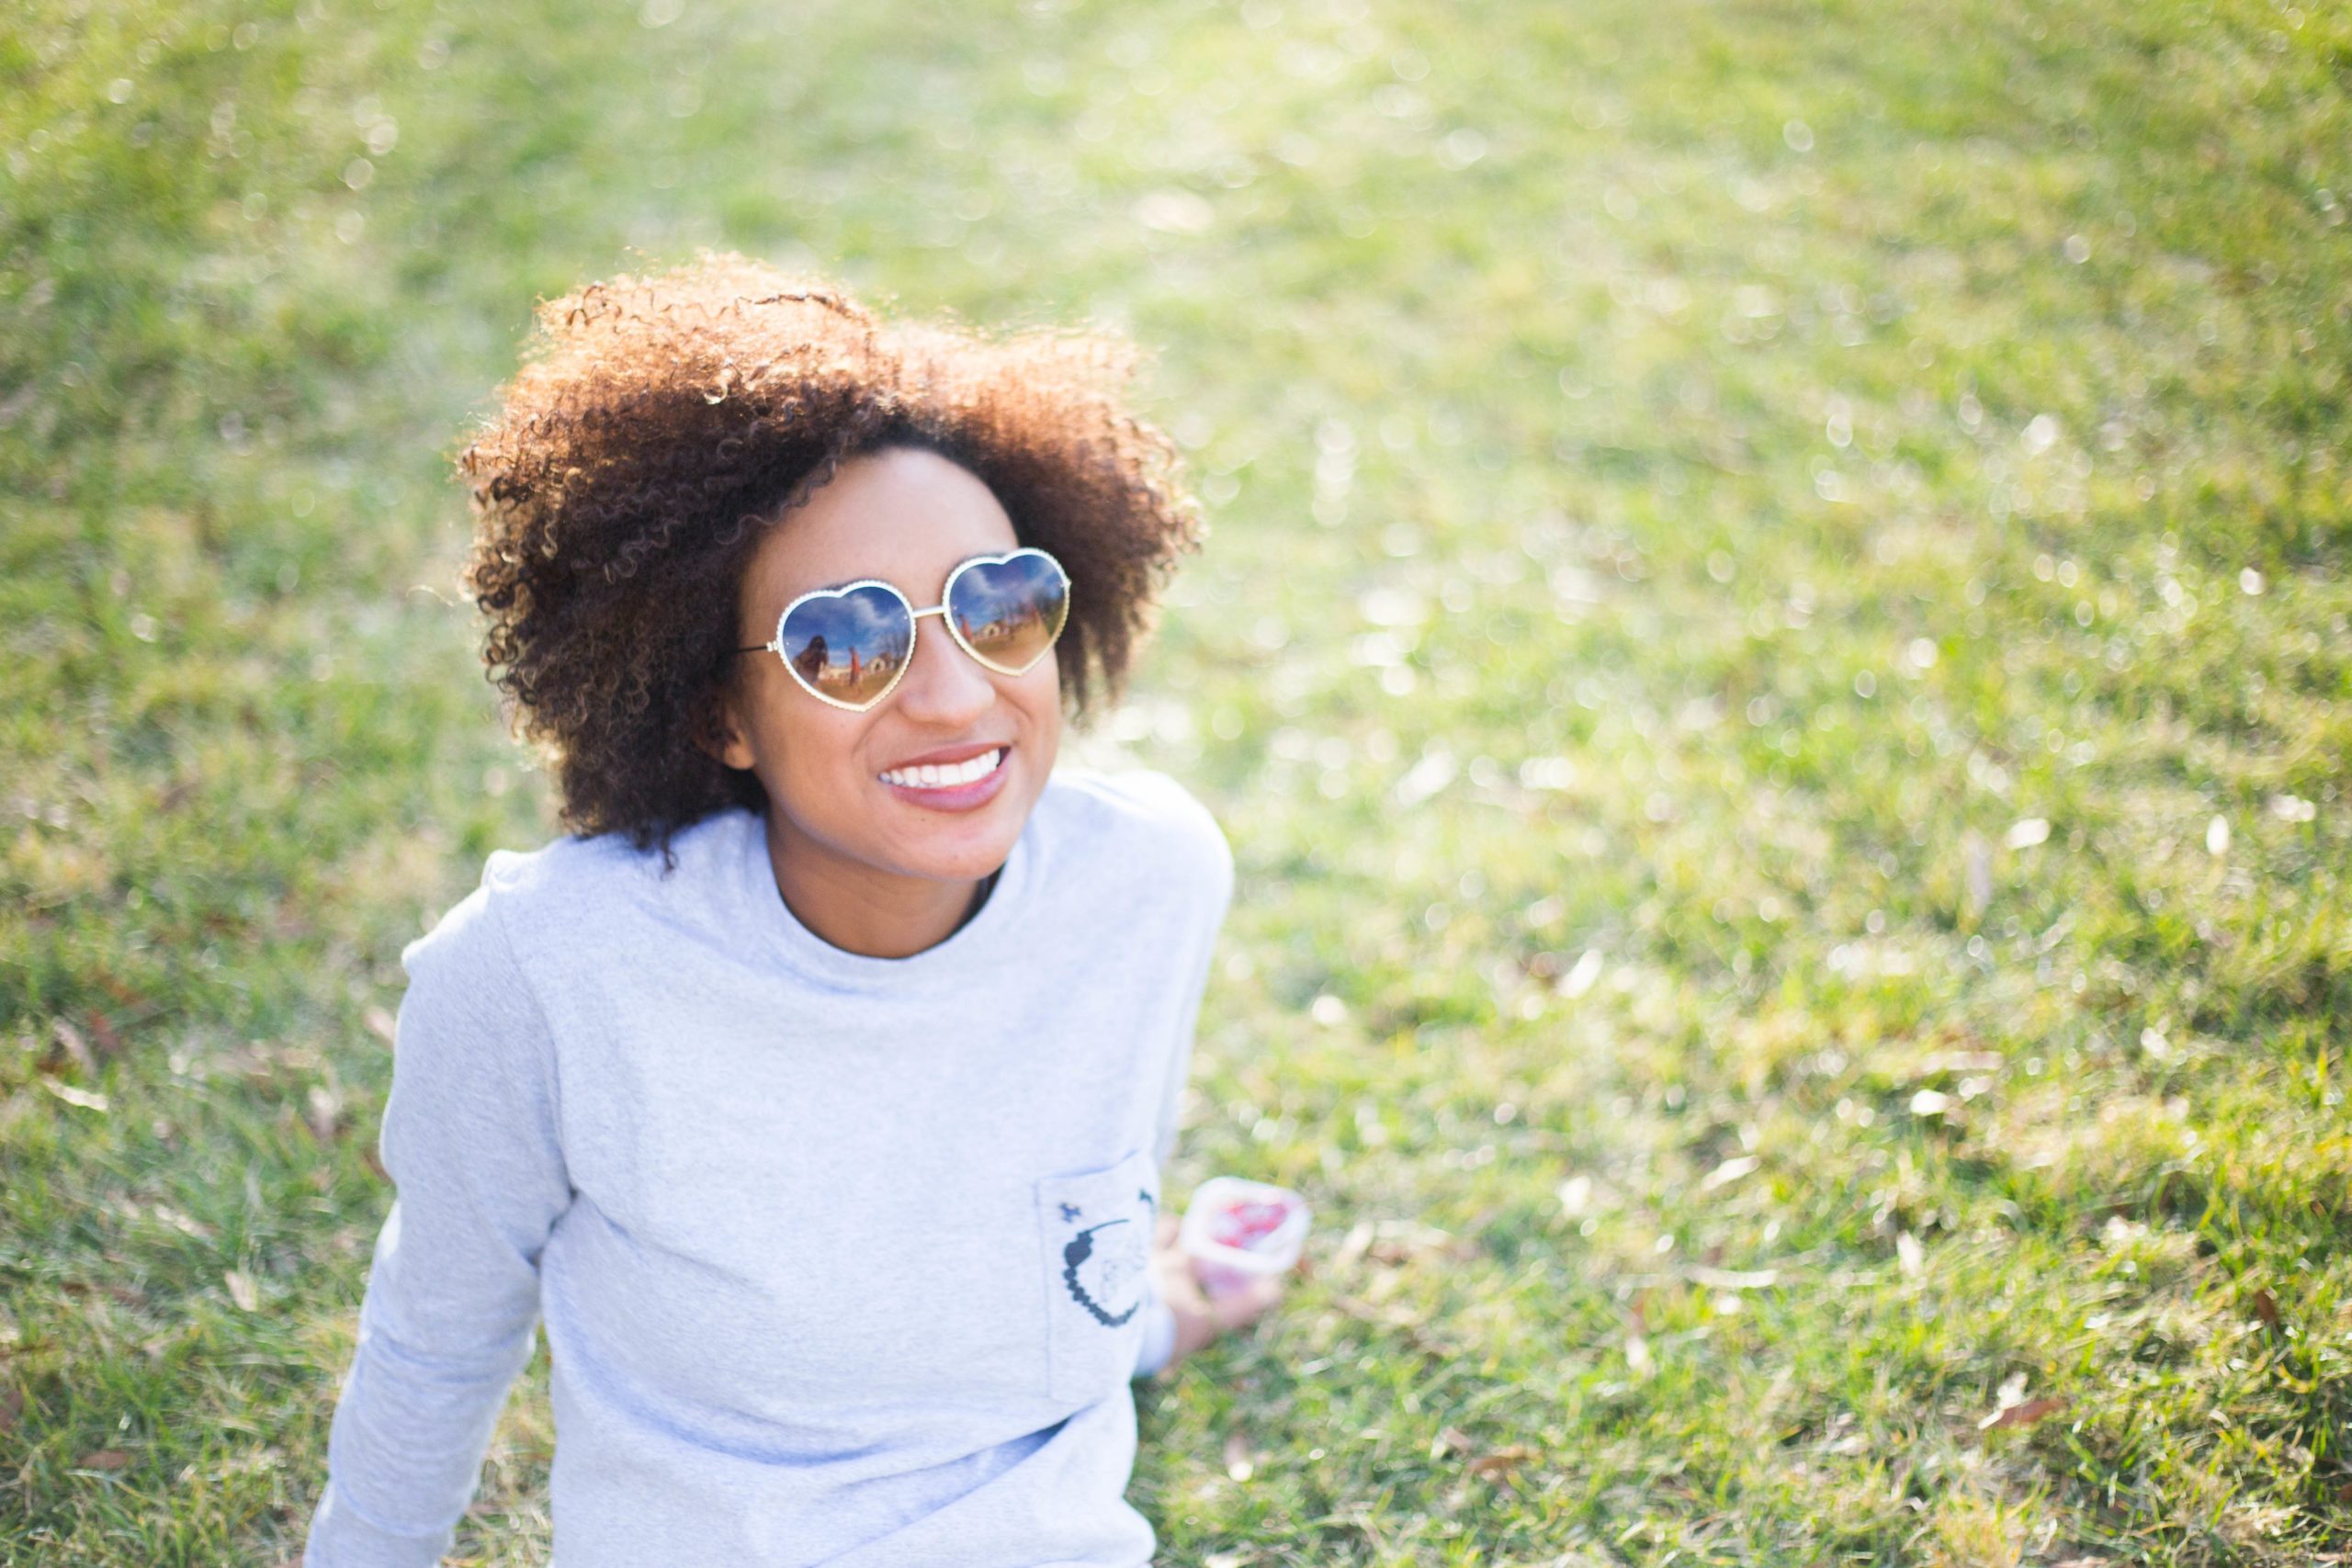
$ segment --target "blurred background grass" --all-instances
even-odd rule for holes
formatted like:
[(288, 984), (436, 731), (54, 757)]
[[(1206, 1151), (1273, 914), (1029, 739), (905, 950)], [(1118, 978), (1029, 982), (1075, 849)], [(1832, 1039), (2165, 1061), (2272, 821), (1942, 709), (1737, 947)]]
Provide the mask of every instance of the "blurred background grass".
[[(1078, 750), (1174, 772), (1224, 820), (1241, 872), (1170, 1190), (1222, 1169), (1304, 1186), (1325, 1225), (1283, 1316), (1141, 1400), (1137, 1496), (1174, 1564), (2343, 1562), (2352, 1532), (2352, 1148), (2342, 1100), (2352, 984), (2346, 363), (2352, 363), (2352, 18), (2254, 0), (1944, 5), (1142, 0), (1023, 5), (27, 3), (0, 28), (0, 1541), (12, 1562), (274, 1562), (299, 1546), (385, 1188), (371, 1161), (402, 942), (469, 886), (487, 851), (549, 834), (541, 780), (503, 737), (453, 577), (466, 526), (446, 460), (508, 372), (534, 297), (718, 245), (821, 269), (896, 310), (1120, 327), (1159, 353), (1139, 400), (1182, 442), (1213, 523), (1133, 701)], [(537, 1371), (503, 1425), (460, 1559), (539, 1562), (550, 1431)]]

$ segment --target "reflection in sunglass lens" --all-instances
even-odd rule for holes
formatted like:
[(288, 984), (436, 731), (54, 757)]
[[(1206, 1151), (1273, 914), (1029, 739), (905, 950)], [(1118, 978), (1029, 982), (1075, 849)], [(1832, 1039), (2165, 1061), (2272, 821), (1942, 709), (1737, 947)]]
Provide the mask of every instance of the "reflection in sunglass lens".
[(1068, 610), (1068, 582), (1057, 563), (1041, 553), (1026, 550), (1001, 561), (976, 561), (960, 570), (948, 589), (947, 610), (959, 642), (980, 662), (1007, 674), (1023, 673), (1051, 648), (1063, 627)]
[(820, 694), (845, 704), (863, 705), (875, 700), (890, 687), (909, 655), (913, 624), (904, 601), (887, 588), (870, 584), (809, 597), (792, 607), (780, 628), (784, 658), (802, 682)]

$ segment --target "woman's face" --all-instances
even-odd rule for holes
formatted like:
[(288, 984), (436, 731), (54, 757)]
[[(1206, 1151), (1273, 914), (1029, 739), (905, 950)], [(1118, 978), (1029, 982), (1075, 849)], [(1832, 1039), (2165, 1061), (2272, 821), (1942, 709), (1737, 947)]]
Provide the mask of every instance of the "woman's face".
[[(1019, 677), (992, 672), (963, 651), (935, 615), (920, 620), (909, 668), (888, 696), (865, 713), (834, 708), (800, 687), (773, 652), (742, 655), (725, 707), (733, 730), (722, 760), (755, 773), (769, 796), (771, 844), (801, 886), (885, 893), (884, 884), (911, 880), (967, 885), (1002, 865), (1048, 778), (1061, 733), (1057, 661), (1049, 654)], [(771, 640), (782, 608), (801, 593), (870, 577), (896, 585), (918, 610), (939, 604), (949, 571), (973, 556), (1007, 553), (1019, 546), (1009, 517), (985, 482), (952, 460), (922, 449), (889, 448), (843, 463), (831, 479), (765, 536), (743, 575), (736, 611), (741, 647)], [(959, 763), (1001, 749), (1002, 760), (984, 778), (950, 788), (920, 786), (904, 771), (923, 765)]]

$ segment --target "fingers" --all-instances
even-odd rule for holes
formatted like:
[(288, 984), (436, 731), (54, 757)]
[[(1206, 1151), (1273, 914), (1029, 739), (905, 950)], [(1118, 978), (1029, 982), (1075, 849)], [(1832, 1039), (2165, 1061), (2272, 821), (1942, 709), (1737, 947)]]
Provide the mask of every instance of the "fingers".
[(1182, 1225), (1174, 1215), (1163, 1215), (1157, 1222), (1152, 1270), (1163, 1299), (1179, 1309), (1180, 1316), (1197, 1320), (1205, 1338), (1244, 1326), (1261, 1316), (1281, 1300), (1286, 1287), (1283, 1277), (1255, 1279), (1213, 1293), (1205, 1289), (1199, 1260), (1183, 1252), (1178, 1243)]
[(1280, 1278), (1250, 1280), (1227, 1292), (1214, 1296), (1205, 1295), (1188, 1277), (1167, 1297), (1177, 1321), (1175, 1344), (1167, 1366), (1169, 1370), (1224, 1335), (1243, 1328), (1264, 1314), (1283, 1296), (1283, 1282)]
[(1283, 1294), (1283, 1287), (1280, 1279), (1260, 1279), (1249, 1282), (1228, 1292), (1209, 1298), (1210, 1311), (1222, 1330), (1233, 1330), (1252, 1322), (1272, 1308)]

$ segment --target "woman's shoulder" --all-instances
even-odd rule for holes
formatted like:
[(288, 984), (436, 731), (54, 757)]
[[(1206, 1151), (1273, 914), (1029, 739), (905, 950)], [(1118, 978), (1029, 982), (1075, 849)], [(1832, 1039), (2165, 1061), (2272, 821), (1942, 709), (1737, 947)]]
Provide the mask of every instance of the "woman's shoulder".
[(1075, 766), (1057, 769), (1051, 776), (1041, 807), (1052, 813), (1057, 835), (1068, 837), (1081, 852), (1099, 855), (1107, 851), (1118, 859), (1148, 858), (1184, 873), (1223, 895), (1230, 890), (1233, 855), (1214, 816), (1184, 785), (1165, 773), (1143, 768), (1107, 771)]
[(674, 834), (666, 857), (660, 848), (638, 848), (624, 834), (565, 835), (530, 850), (496, 850), (487, 857), (478, 885), (402, 952), (402, 962), (413, 976), (420, 962), (451, 961), (470, 967), (500, 962), (514, 964), (515, 953), (549, 930), (581, 934), (616, 914), (653, 905), (683, 903), (718, 884), (737, 835), (758, 825), (749, 812), (730, 810), (704, 818)]

